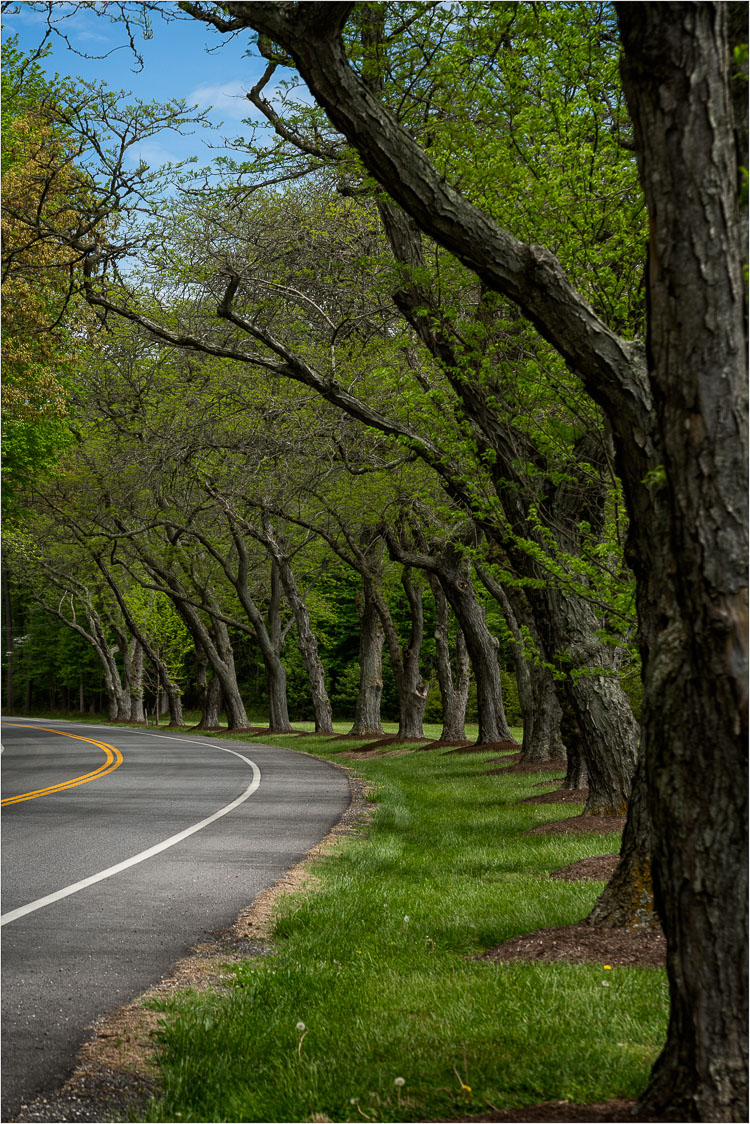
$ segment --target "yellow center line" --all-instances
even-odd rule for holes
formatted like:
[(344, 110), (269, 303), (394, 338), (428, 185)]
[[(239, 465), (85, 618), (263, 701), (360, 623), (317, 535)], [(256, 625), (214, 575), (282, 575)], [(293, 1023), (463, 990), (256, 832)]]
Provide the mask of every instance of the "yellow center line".
[(123, 762), (122, 753), (114, 746), (89, 738), (54, 729), (15, 723), (5, 723), (16, 728), (32, 729), (56, 734), (95, 745), (105, 751), (106, 761), (97, 769), (84, 775), (47, 787), (4, 799), (0, 803), (3, 807), (39, 797), (44, 795), (66, 790), (99, 778), (117, 769)]

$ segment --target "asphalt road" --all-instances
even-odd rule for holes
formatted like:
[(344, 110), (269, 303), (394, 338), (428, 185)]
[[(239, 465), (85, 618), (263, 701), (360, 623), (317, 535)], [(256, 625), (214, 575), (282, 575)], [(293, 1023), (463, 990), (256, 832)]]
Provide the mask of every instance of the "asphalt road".
[(213, 743), (207, 738), (10, 717), (2, 723), (2, 849), (2, 1121), (11, 1120), (29, 1099), (55, 1088), (70, 1072), (76, 1052), (94, 1018), (127, 1002), (169, 972), (170, 966), (207, 932), (228, 926), (245, 906), (276, 881), (331, 829), (350, 802), (347, 776), (329, 764), (292, 751), (241, 742)]

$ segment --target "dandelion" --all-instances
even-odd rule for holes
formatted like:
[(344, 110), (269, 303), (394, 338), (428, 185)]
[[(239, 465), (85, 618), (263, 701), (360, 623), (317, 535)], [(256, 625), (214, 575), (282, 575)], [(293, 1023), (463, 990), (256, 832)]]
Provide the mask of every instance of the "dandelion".
[(602, 986), (607, 987), (611, 986), (610, 985), (608, 981), (602, 981)]
[(305, 1037), (308, 1032), (308, 1029), (302, 1020), (296, 1023), (296, 1030), (301, 1033), (298, 1045), (298, 1056), (301, 1057), (302, 1045)]
[(403, 920), (405, 924), (409, 923), (410, 919), (409, 915), (404, 915)]
[(603, 965), (604, 970), (612, 970), (612, 966), (608, 964), (604, 964), (606, 965)]
[(401, 1101), (401, 1090), (405, 1083), (405, 1079), (399, 1076), (394, 1079), (394, 1084), (397, 1089), (398, 1104), (400, 1105)]

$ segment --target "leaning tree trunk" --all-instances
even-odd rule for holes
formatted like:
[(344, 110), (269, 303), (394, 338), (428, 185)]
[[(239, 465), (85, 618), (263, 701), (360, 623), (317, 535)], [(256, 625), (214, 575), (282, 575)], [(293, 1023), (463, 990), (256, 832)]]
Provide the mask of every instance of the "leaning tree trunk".
[[(528, 590), (544, 648), (549, 652), (566, 652), (564, 669), (568, 675), (560, 687), (573, 713), (579, 736), (579, 747), (588, 776), (589, 795), (583, 815), (621, 815), (626, 812), (637, 761), (639, 730), (628, 699), (614, 671), (611, 649), (596, 636), (601, 624), (593, 608), (582, 597), (570, 596), (562, 589)], [(572, 747), (563, 731), (564, 740), (570, 754)]]
[[(566, 749), (560, 731), (562, 711), (553, 676), (536, 631), (532, 614), (522, 590), (504, 587), (483, 567), (477, 565), (477, 573), (488, 591), (498, 601), (513, 639), (511, 647), (514, 664), (523, 724), (523, 739), (519, 763), (531, 763), (541, 765), (547, 762), (566, 760)], [(537, 649), (536, 658), (530, 659), (526, 656), (522, 626), (533, 638)]]
[(410, 633), (408, 641), (402, 648), (397, 631), (380, 585), (373, 584), (373, 597), (376, 604), (385, 636), (399, 699), (399, 726), (397, 736), (399, 740), (419, 740), (423, 738), (423, 721), (428, 691), (428, 685), (421, 676), (419, 664), (424, 625), (421, 591), (416, 589), (411, 581), (409, 567), (404, 566), (401, 578), (410, 608)]
[(381, 722), (381, 703), (383, 686), (382, 671), (382, 651), (384, 636), (377, 608), (373, 599), (369, 581), (365, 577), (361, 593), (357, 597), (356, 606), (359, 619), (359, 686), (355, 708), (354, 723), (349, 736), (382, 737), (384, 733)]
[(468, 561), (464, 561), (457, 552), (449, 550), (443, 553), (438, 574), (441, 584), (465, 638), (476, 683), (479, 727), (477, 745), (492, 743), (506, 743), (508, 748), (520, 749), (511, 732), (505, 715), (497, 654), (498, 642), (487, 627), (484, 610), (476, 598), (471, 580)]
[(325, 684), (325, 673), (319, 654), (317, 640), (311, 623), (308, 609), (299, 587), (287, 553), (278, 539), (268, 516), (264, 513), (264, 536), (263, 541), (277, 566), (284, 592), (295, 622), (298, 646), (308, 680), (313, 709), (316, 734), (333, 734), (332, 708)]
[(657, 907), (667, 939), (671, 1006), (667, 1041), (640, 1106), (654, 1117), (685, 1121), (745, 1121), (748, 1117), (747, 999), (748, 886), (747, 881), (747, 345), (738, 215), (737, 168), (729, 76), (738, 65), (729, 53), (726, 4), (617, 4), (624, 50), (623, 81), (634, 125), (640, 175), (650, 217), (648, 368), (652, 390), (658, 472), (644, 488), (643, 474), (623, 455), (624, 480), (631, 511), (632, 558), (637, 573), (644, 683), (643, 717), (648, 798), (654, 837), (653, 872)]
[(441, 742), (466, 742), (465, 720), (470, 682), (470, 662), (465, 639), (459, 626), (456, 631), (456, 674), (454, 678), (451, 662), (449, 635), (450, 612), (449, 605), (437, 576), (433, 572), (428, 578), (436, 609), (435, 639), (437, 672), (441, 694), (443, 717), (443, 726), (440, 737)]

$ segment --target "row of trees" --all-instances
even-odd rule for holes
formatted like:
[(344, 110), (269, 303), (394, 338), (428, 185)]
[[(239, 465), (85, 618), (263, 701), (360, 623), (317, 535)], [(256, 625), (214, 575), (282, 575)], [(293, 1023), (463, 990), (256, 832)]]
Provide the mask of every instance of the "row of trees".
[[(7, 260), (11, 285), (32, 271), (65, 298), (52, 335), (68, 416), (49, 473), (11, 473), (15, 516), (5, 555), (17, 581), (97, 651), (116, 717), (136, 717), (140, 659), (148, 661), (169, 697), (172, 722), (181, 723), (181, 688), (157, 634), (166, 621), (196, 655), (204, 724), (215, 724), (221, 703), (233, 728), (248, 726), (231, 637), (247, 633), (262, 654), (272, 728), (289, 729), (282, 647), (293, 627), (318, 732), (330, 732), (332, 714), (319, 640), (332, 599), (320, 596), (322, 574), (350, 573), (357, 584), (359, 678), (353, 731), (379, 733), (384, 644), (397, 690), (400, 737), (420, 737), (428, 693), (422, 652), (427, 594), (435, 621), (435, 662), (447, 740), (462, 737), (470, 667), (476, 686), (480, 744), (510, 741), (499, 676), (497, 632), (514, 662), (527, 759), (548, 760), (568, 748), (568, 784), (589, 783), (588, 813), (629, 812), (619, 869), (590, 919), (597, 924), (654, 924), (653, 896), (669, 941), (673, 1007), (669, 1039), (644, 1100), (646, 1111), (672, 1119), (734, 1119), (743, 1112), (746, 1052), (743, 1044), (744, 822), (740, 728), (746, 708), (741, 654), (746, 614), (742, 368), (745, 350), (739, 167), (743, 166), (742, 26), (732, 5), (620, 5), (518, 5), (182, 3), (181, 15), (223, 35), (252, 32), (267, 69), (247, 96), (274, 129), (275, 141), (238, 139), (210, 177), (182, 176), (167, 208), (164, 179), (127, 163), (128, 146), (154, 128), (186, 122), (183, 105), (127, 111), (101, 89), (40, 92), (33, 65), (13, 63), (45, 128), (22, 160), (29, 186), (5, 202), (17, 246)], [(641, 739), (625, 684), (640, 656), (644, 675)], [(157, 5), (113, 5), (130, 32)], [(265, 93), (277, 72), (288, 75), (281, 104)], [(317, 106), (294, 94), (301, 75)], [(75, 340), (75, 364), (68, 375), (62, 358)], [(693, 777), (711, 771), (704, 798)]]

